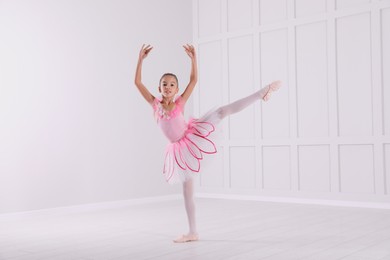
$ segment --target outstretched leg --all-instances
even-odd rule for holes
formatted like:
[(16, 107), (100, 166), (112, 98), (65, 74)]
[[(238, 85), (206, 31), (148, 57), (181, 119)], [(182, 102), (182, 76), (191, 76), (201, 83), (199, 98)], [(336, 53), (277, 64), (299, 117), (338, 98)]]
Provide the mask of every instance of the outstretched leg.
[(258, 91), (246, 97), (236, 101), (230, 104), (223, 106), (218, 109), (218, 113), (221, 119), (225, 118), (225, 117), (238, 112), (242, 110), (251, 104), (255, 102), (260, 99), (265, 100), (263, 101), (268, 101), (271, 95), (271, 93), (279, 89), (281, 84), (281, 82), (279, 81), (275, 81)]
[(174, 242), (178, 243), (189, 242), (198, 240), (198, 235), (196, 227), (195, 211), (194, 192), (193, 179), (189, 179), (184, 182), (183, 183), (183, 192), (185, 207), (188, 219), (189, 227), (189, 231), (187, 235), (183, 235), (174, 240)]

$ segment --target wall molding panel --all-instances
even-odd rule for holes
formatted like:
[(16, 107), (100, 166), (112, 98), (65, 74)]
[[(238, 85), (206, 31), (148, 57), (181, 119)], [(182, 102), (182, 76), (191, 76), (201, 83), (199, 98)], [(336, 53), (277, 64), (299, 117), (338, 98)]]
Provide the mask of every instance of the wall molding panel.
[(246, 196), (338, 201), (356, 203), (390, 203), (390, 0), (193, 0), (193, 12), (194, 44), (198, 47), (199, 65), (199, 83), (194, 93), (194, 110), (197, 117), (212, 108), (231, 102), (258, 90), (273, 80), (280, 79), (283, 83), (282, 88), (274, 94), (269, 102), (259, 102), (236, 115), (232, 115), (220, 124), (222, 131), (219, 152), (201, 174), (198, 183), (198, 192), (205, 194), (219, 194), (223, 196)]

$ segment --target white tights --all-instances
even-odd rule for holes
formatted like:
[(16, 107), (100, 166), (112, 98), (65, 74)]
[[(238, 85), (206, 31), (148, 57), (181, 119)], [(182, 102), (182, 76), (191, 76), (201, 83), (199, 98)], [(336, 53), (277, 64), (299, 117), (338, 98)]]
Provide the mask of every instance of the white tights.
[(225, 117), (235, 113), (239, 112), (248, 106), (257, 101), (262, 97), (263, 97), (266, 92), (266, 88), (264, 88), (246, 97), (229, 104), (221, 107), (217, 109), (217, 111), (221, 119), (225, 118)]
[(196, 235), (197, 233), (195, 216), (195, 212), (194, 193), (193, 179), (189, 179), (184, 182), (183, 183), (183, 190), (184, 200), (189, 226), (189, 234), (192, 235)]

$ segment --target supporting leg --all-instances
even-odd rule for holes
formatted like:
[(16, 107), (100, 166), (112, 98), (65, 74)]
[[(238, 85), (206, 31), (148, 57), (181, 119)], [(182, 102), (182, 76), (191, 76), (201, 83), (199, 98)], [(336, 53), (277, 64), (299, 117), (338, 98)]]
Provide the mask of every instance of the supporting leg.
[(187, 235), (183, 235), (174, 240), (174, 242), (178, 243), (189, 242), (198, 240), (198, 235), (196, 227), (195, 208), (194, 195), (194, 191), (193, 180), (191, 179), (187, 179), (183, 184), (183, 190), (184, 202), (187, 215), (188, 219), (189, 229), (189, 231)]
[(193, 181), (194, 180), (190, 179), (183, 183), (183, 189), (184, 201), (188, 219), (189, 227), (189, 234), (197, 234), (196, 223), (195, 215), (195, 211), (194, 192)]

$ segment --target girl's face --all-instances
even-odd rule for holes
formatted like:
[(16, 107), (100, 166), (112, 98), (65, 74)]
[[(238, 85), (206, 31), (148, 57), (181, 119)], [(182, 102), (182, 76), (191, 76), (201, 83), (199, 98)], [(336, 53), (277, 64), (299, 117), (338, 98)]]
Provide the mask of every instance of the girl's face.
[(159, 88), (159, 92), (161, 93), (163, 97), (169, 98), (173, 98), (178, 92), (178, 86), (175, 77), (168, 75), (166, 76), (164, 76), (161, 80)]

